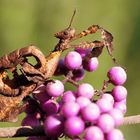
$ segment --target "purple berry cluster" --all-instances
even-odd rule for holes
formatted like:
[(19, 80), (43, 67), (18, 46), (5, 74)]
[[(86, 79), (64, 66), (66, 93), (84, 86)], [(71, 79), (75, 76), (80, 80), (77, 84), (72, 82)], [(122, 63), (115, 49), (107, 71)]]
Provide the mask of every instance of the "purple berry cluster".
[[(27, 102), (26, 115), (22, 122), (22, 125), (27, 125), (34, 126), (43, 125), (46, 136), (42, 137), (31, 137), (27, 140), (58, 140), (59, 138), (66, 137), (72, 140), (124, 140), (124, 137), (122, 133), (118, 128), (123, 122), (124, 116), (126, 112), (126, 103), (127, 91), (125, 87), (123, 86), (127, 78), (126, 72), (123, 68), (119, 66), (115, 66), (110, 69), (107, 74), (108, 80), (106, 83), (106, 85), (112, 84), (114, 86), (111, 91), (107, 91), (107, 86), (105, 86), (100, 90), (95, 89), (92, 85), (88, 83), (84, 83), (80, 80), (84, 79), (85, 71), (93, 72), (99, 67), (99, 62), (97, 57), (88, 57), (92, 49), (83, 49), (79, 48), (75, 50), (68, 53), (64, 58), (59, 61), (58, 67), (54, 76), (63, 75), (66, 77), (63, 81), (57, 80), (50, 80), (45, 84), (40, 86), (32, 93), (32, 97), (27, 98), (26, 101)], [(69, 82), (76, 87), (74, 91), (70, 89), (65, 91), (65, 84)]]

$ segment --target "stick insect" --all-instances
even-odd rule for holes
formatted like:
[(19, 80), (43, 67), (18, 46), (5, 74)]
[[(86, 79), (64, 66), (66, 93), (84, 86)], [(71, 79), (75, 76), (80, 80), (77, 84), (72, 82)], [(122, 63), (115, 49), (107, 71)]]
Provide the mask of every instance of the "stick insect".
[[(101, 53), (105, 45), (107, 47), (108, 51), (114, 61), (114, 59), (112, 55), (112, 51), (113, 47), (112, 46), (113, 36), (107, 31), (98, 25), (94, 25), (90, 26), (87, 30), (85, 30), (78, 34), (76, 34), (76, 30), (74, 28), (70, 28), (75, 14), (75, 12), (74, 12), (69, 25), (66, 29), (55, 34), (55, 37), (59, 39), (59, 41), (54, 48), (54, 50), (47, 56), (46, 56), (36, 47), (32, 45), (27, 47), (16, 50), (9, 54), (5, 55), (4, 56), (0, 58), (0, 95), (1, 93), (0, 100), (0, 121), (13, 121), (17, 120), (17, 117), (19, 113), (21, 113), (24, 107), (19, 105), (24, 98), (32, 92), (35, 88), (44, 83), (50, 78), (53, 76), (56, 69), (58, 65), (62, 52), (67, 49), (72, 48), (91, 48), (93, 49), (90, 56), (99, 56)], [(71, 45), (71, 42), (90, 34), (96, 33), (99, 29), (101, 32), (102, 41), (84, 42), (77, 45)], [(36, 65), (33, 65), (28, 62), (27, 57), (31, 57), (32, 56), (36, 59), (37, 63)], [(11, 72), (13, 75), (13, 80), (9, 79), (8, 73), (7, 70)], [(21, 73), (20, 76), (17, 71), (17, 66), (20, 65), (20, 69)]]

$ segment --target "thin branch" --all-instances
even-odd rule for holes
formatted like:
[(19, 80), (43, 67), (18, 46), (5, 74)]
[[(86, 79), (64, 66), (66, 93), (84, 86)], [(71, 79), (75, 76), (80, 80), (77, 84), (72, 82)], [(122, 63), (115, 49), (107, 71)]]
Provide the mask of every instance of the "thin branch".
[(69, 78), (70, 80), (72, 76), (73, 78), (73, 74), (72, 71), (69, 71), (66, 75), (65, 77), (64, 75), (64, 80), (62, 82), (64, 85), (67, 81), (68, 83)]
[(80, 86), (79, 85), (77, 82), (71, 79), (69, 79), (66, 81), (72, 84), (76, 87)]
[(73, 75), (72, 71), (69, 71), (65, 77), (64, 75), (64, 80), (62, 81), (64, 85), (67, 81), (68, 82), (72, 84), (77, 87), (80, 85), (76, 82), (77, 81), (72, 80)]
[(129, 125), (132, 124), (130, 125), (135, 124), (140, 124), (140, 115), (134, 115), (132, 116), (128, 116), (124, 118), (123, 126), (124, 125)]
[(18, 127), (14, 127), (0, 128), (0, 138), (16, 137), (20, 137), (35, 136), (45, 136), (45, 135), (44, 131), (43, 126), (38, 126), (34, 127), (28, 126), (22, 126)]
[[(0, 138), (16, 137), (20, 137), (35, 136), (45, 136), (44, 130), (42, 124), (41, 126), (32, 127), (30, 126), (11, 127), (5, 128), (0, 128)], [(133, 116), (128, 116), (124, 118), (124, 121), (122, 125), (127, 125), (136, 124), (140, 124), (140, 115), (135, 115)]]

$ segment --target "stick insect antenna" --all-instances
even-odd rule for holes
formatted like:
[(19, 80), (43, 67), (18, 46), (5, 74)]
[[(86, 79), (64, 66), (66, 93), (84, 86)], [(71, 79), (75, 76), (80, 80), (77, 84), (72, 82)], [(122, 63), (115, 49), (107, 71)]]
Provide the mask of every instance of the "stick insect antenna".
[(75, 9), (71, 18), (70, 23), (68, 27), (68, 29), (71, 27), (74, 17), (76, 13), (76, 9)]

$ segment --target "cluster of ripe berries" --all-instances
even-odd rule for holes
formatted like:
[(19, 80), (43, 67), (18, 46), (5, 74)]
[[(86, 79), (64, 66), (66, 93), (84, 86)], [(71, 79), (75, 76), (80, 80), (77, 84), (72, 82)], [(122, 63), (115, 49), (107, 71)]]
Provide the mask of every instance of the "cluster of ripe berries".
[[(59, 80), (55, 80), (49, 81), (46, 85), (42, 85), (33, 92), (31, 98), (27, 99), (28, 103), (28, 107), (26, 109), (26, 115), (22, 122), (22, 125), (27, 125), (34, 126), (43, 125), (46, 136), (40, 137), (30, 137), (26, 139), (31, 140), (55, 140), (68, 138), (72, 140), (124, 140), (124, 137), (122, 133), (118, 128), (123, 122), (124, 116), (126, 112), (126, 104), (127, 90), (123, 85), (127, 78), (126, 72), (123, 68), (119, 66), (115, 66), (110, 69), (107, 74), (108, 80), (108, 84), (111, 84), (115, 87), (109, 92), (104, 91), (100, 92), (98, 99), (97, 96), (97, 92), (91, 84), (87, 83), (83, 83), (81, 81), (84, 77), (85, 71), (94, 72), (98, 67), (99, 63), (97, 57), (93, 57), (86, 59), (87, 54), (90, 52), (90, 49), (80, 49), (80, 48), (68, 53), (62, 61), (61, 59), (55, 74), (56, 75), (65, 75), (67, 79), (65, 82)], [(64, 86), (67, 80), (73, 81), (80, 84), (72, 84), (76, 87), (74, 91), (70, 89), (65, 92)], [(73, 75), (67, 75), (70, 71)]]

